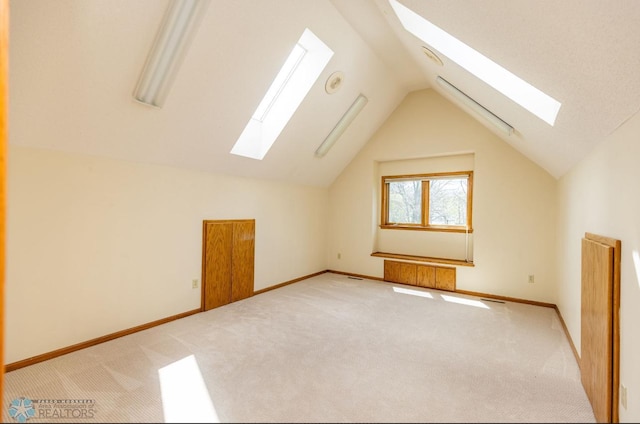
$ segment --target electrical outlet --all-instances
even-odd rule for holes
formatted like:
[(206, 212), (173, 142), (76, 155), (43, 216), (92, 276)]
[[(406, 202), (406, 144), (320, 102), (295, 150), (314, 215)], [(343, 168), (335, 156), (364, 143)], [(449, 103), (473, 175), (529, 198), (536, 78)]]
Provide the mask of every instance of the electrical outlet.
[(192, 282), (192, 288), (198, 288), (198, 279), (193, 279)]
[(621, 403), (625, 410), (626, 408), (627, 410), (627, 389), (625, 385), (623, 384), (621, 384), (621, 393), (620, 395), (621, 399)]
[(534, 275), (529, 275), (528, 278), (528, 282), (532, 284), (534, 283)]

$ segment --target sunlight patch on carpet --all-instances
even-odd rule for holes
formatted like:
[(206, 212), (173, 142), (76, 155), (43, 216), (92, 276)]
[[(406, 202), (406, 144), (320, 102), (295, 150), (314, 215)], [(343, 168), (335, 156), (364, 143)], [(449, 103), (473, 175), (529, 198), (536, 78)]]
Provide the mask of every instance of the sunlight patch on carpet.
[(433, 297), (430, 293), (422, 291), (403, 288), (397, 287), (393, 287), (393, 291), (397, 293), (399, 293), (411, 295), (433, 299)]
[(194, 355), (190, 355), (158, 370), (161, 388), (164, 422), (215, 423), (220, 422), (214, 406)]
[(455, 303), (486, 309), (490, 309), (490, 307), (485, 304), (481, 301), (463, 298), (447, 295), (440, 295), (445, 301)]

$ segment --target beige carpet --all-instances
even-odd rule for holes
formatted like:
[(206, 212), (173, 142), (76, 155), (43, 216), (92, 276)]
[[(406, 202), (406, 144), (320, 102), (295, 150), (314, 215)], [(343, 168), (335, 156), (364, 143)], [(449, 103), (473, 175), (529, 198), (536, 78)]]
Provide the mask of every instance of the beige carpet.
[(448, 292), (416, 288), (326, 273), (291, 285), (6, 374), (3, 413), (3, 422), (15, 422), (29, 412), (28, 422), (450, 422), (596, 422), (580, 380), (579, 369), (554, 309), (509, 302), (499, 303)]

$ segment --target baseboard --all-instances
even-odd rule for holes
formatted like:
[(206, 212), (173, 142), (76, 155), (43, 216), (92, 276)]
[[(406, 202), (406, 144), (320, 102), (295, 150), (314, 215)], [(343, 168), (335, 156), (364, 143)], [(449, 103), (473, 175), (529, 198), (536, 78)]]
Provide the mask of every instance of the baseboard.
[(569, 332), (561, 313), (560, 312), (559, 308), (555, 305), (554, 304), (554, 309), (555, 309), (561, 323), (566, 336), (569, 342), (579, 368), (581, 368), (581, 360), (576, 348), (575, 347), (573, 340)]
[(513, 302), (533, 305), (552, 308), (556, 308), (556, 305), (551, 303), (542, 302), (523, 299), (491, 294), (478, 292), (473, 291), (461, 290), (456, 289), (455, 292), (461, 294), (469, 295), (493, 299)]
[(32, 357), (5, 365), (5, 373), (9, 372), (31, 365), (51, 359), (105, 342), (154, 327), (175, 320), (183, 318), (201, 312), (200, 308), (168, 317), (120, 331), (66, 347)]
[(358, 274), (347, 272), (332, 270), (327, 270), (326, 272), (350, 276), (367, 279), (380, 281), (384, 281), (384, 279), (379, 277), (370, 276), (366, 275)]
[(254, 295), (263, 293), (279, 288), (313, 277), (323, 274), (330, 271), (325, 270), (323, 271), (322, 271), (311, 274), (291, 280), (272, 286), (256, 291), (254, 291)]

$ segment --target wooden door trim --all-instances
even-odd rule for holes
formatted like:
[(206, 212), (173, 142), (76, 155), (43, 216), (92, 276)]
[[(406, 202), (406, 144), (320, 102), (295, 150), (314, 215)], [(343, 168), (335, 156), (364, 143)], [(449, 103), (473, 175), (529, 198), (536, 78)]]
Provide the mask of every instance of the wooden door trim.
[(619, 422), (619, 384), (620, 348), (620, 292), (621, 270), (621, 240), (599, 235), (593, 233), (585, 232), (584, 238), (613, 248), (613, 256), (612, 307), (612, 389), (611, 397), (612, 399), (611, 418), (611, 422), (615, 423)]

